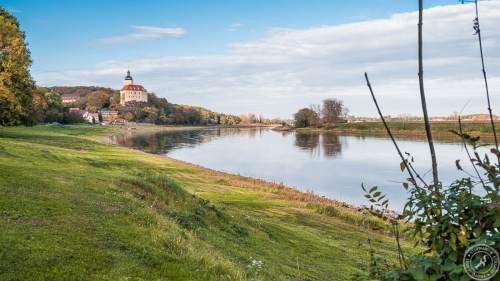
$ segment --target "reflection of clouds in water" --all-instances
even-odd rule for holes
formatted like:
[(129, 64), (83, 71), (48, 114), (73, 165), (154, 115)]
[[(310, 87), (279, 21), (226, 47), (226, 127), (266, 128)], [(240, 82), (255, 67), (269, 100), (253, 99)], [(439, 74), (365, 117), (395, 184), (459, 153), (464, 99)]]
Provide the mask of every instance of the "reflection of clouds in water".
[(165, 154), (173, 150), (183, 148), (192, 148), (200, 144), (211, 142), (216, 139), (235, 136), (244, 136), (250, 138), (254, 138), (257, 136), (261, 136), (268, 129), (264, 128), (208, 128), (206, 129), (185, 130), (173, 131), (166, 131), (154, 133), (149, 133), (145, 134), (141, 133), (128, 132), (123, 134), (115, 135), (110, 138), (111, 143), (117, 144), (145, 151), (156, 154)]
[[(315, 133), (277, 132), (264, 128), (207, 128), (199, 130), (161, 132), (144, 136), (134, 132), (112, 137), (111, 142), (153, 153), (166, 154), (173, 158), (221, 171), (264, 179), (273, 182), (282, 182), (287, 185), (296, 187), (304, 191), (311, 190), (318, 194), (357, 205), (367, 204), (360, 186), (362, 182), (369, 186), (377, 185), (385, 193), (389, 194), (390, 208), (401, 209), (407, 195), (400, 183), (406, 176), (399, 168), (400, 161), (390, 140), (383, 136), (350, 136), (327, 133)], [(436, 142), (436, 150), (442, 180), (447, 183), (463, 174), (456, 171), (455, 160), (460, 158), (464, 169), (471, 171), (461, 144), (450, 140), (438, 140)], [(429, 169), (428, 145), (424, 140), (401, 138), (397, 140), (403, 151), (411, 152), (415, 159), (415, 168), (423, 174)]]

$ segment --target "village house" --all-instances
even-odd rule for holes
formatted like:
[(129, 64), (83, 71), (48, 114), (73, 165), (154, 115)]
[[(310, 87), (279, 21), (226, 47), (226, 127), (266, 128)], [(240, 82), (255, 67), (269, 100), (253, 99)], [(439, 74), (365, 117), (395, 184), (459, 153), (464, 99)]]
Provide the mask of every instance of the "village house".
[(100, 123), (99, 116), (99, 114), (97, 113), (93, 113), (87, 112), (82, 116), (85, 120), (86, 121), (91, 124), (95, 124)]
[(117, 119), (118, 117), (118, 111), (116, 111), (110, 110), (104, 109), (100, 111), (100, 116), (101, 114), (102, 120), (100, 121), (104, 122), (109, 123)]
[(65, 104), (69, 104), (75, 102), (77, 102), (79, 99), (80, 98), (79, 95), (73, 94), (63, 94), (62, 96), (61, 94), (62, 103)]
[(72, 114), (76, 114), (80, 116), (87, 122), (91, 124), (93, 124), (100, 123), (99, 116), (99, 114), (97, 113), (93, 113), (86, 111), (88, 110), (84, 110), (77, 108), (69, 108), (69, 113)]
[(124, 80), (123, 86), (121, 90), (120, 91), (120, 105), (124, 105), (128, 102), (132, 101), (141, 102), (146, 102), (148, 101), (148, 97), (147, 93), (145, 89), (142, 85), (136, 84), (134, 84), (133, 79), (130, 73), (130, 71), (127, 71), (127, 74)]
[(77, 114), (81, 116), (82, 116), (87, 113), (89, 112), (86, 110), (81, 109), (77, 108), (69, 108), (68, 112), (71, 114)]

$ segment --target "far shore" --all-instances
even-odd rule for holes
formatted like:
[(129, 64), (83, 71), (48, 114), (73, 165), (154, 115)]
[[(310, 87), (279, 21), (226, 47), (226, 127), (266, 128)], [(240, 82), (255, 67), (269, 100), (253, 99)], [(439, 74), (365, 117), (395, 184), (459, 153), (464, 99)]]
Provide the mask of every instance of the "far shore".
[[(343, 123), (330, 128), (315, 128), (311, 127), (303, 128), (296, 128), (295, 131), (302, 133), (310, 133), (331, 132), (336, 133), (372, 136), (388, 136), (387, 132), (382, 122), (364, 122), (360, 123)], [(394, 136), (401, 137), (424, 138), (426, 135), (423, 122), (406, 122), (394, 121), (392, 122), (388, 122), (389, 127)], [(486, 121), (474, 121), (472, 122), (463, 122), (463, 132), (473, 136), (478, 136), (488, 141), (488, 142), (493, 140), (493, 135), (490, 123)], [(451, 131), (459, 132), (459, 126), (457, 122), (449, 122), (432, 122), (431, 124), (433, 136), (437, 139), (459, 140), (459, 137)], [(497, 135), (500, 134), (499, 128), (500, 123), (496, 123)]]

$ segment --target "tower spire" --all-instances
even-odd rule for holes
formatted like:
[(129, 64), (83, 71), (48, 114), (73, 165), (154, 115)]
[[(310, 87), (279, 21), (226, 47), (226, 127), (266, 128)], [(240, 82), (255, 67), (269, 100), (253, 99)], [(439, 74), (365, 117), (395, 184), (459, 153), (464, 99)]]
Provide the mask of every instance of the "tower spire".
[(127, 70), (127, 74), (125, 78), (125, 80), (133, 80), (131, 74), (130, 75), (130, 70)]
[(127, 74), (124, 80), (124, 85), (129, 85), (133, 84), (133, 79), (130, 73), (130, 70), (127, 70)]

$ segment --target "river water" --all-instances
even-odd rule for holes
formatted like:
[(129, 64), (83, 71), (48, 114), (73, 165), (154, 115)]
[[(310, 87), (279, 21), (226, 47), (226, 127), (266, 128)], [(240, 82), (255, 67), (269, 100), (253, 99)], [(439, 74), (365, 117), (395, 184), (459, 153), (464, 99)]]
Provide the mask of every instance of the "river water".
[[(377, 185), (381, 191), (385, 192), (390, 200), (389, 207), (395, 210), (401, 210), (407, 195), (401, 184), (407, 175), (400, 171), (400, 161), (390, 140), (385, 137), (347, 135), (328, 133), (311, 133), (277, 132), (267, 128), (208, 128), (182, 131), (167, 131), (149, 134), (128, 134), (113, 136), (112, 142), (151, 153), (159, 154), (220, 171), (263, 179), (271, 182), (280, 183), (305, 191), (311, 191), (317, 194), (359, 206), (368, 204), (361, 189), (361, 182), (369, 187)], [(457, 171), (455, 161), (459, 158), (463, 167), (471, 173), (473, 168), (468, 164), (463, 144), (447, 140), (437, 140), (435, 144), (441, 180), (448, 183), (459, 176), (467, 176), (462, 172)], [(397, 139), (401, 149), (414, 155), (416, 169), (427, 179), (431, 179), (428, 146), (424, 139)]]

